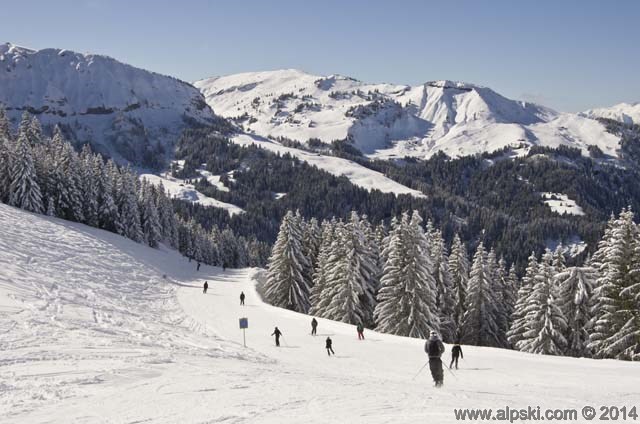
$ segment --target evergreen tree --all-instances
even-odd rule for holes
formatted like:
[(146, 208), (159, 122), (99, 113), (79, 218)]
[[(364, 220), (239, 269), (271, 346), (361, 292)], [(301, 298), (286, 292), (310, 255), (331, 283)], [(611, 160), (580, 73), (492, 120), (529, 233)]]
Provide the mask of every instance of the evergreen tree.
[(121, 173), (121, 195), (119, 209), (119, 213), (123, 230), (123, 233), (126, 237), (139, 243), (143, 241), (144, 237), (141, 226), (136, 189), (136, 176), (128, 171)]
[(331, 300), (322, 316), (334, 320), (355, 324), (369, 325), (373, 320), (373, 310), (375, 306), (375, 295), (369, 282), (376, 276), (377, 272), (374, 260), (371, 255), (361, 219), (356, 212), (352, 212), (349, 222), (340, 229), (339, 243), (332, 252), (329, 260), (336, 265), (329, 272), (328, 278), (331, 289), (328, 294)]
[(453, 319), (455, 327), (455, 339), (461, 337), (461, 327), (462, 319), (466, 310), (466, 294), (470, 267), (466, 249), (457, 233), (453, 240), (448, 261), (450, 275), (452, 281), (454, 301)]
[(399, 335), (420, 338), (427, 338), (431, 330), (439, 331), (439, 322), (435, 306), (437, 287), (433, 276), (434, 270), (426, 237), (420, 225), (422, 220), (415, 210), (410, 220), (407, 212), (402, 214), (402, 219), (393, 226), (389, 236), (389, 241), (382, 255), (387, 258), (382, 273), (380, 290), (378, 294), (378, 303), (375, 309), (374, 315), (378, 331)]
[(309, 300), (310, 288), (303, 274), (305, 269), (309, 264), (302, 251), (302, 230), (293, 213), (289, 211), (282, 220), (278, 237), (274, 245), (268, 265), (267, 279), (264, 286), (265, 299), (272, 305), (306, 313), (309, 309)]
[(528, 259), (528, 265), (517, 293), (517, 300), (515, 304), (511, 319), (511, 326), (507, 336), (508, 341), (514, 348), (518, 349), (519, 344), (523, 341), (524, 335), (528, 329), (528, 323), (525, 310), (529, 302), (530, 298), (535, 282), (536, 276), (538, 273), (539, 264), (535, 252), (532, 252)]
[[(154, 248), (157, 247), (162, 239), (162, 231), (160, 225), (160, 220), (155, 202), (155, 188), (149, 184), (145, 179), (142, 185), (140, 200), (141, 208), (141, 223), (145, 240), (149, 246)], [(200, 236), (205, 237), (204, 231)]]
[(332, 263), (330, 261), (332, 258), (332, 251), (334, 247), (334, 242), (336, 242), (336, 228), (337, 224), (334, 222), (324, 221), (322, 224), (322, 236), (316, 265), (313, 278), (314, 282), (310, 297), (311, 305), (309, 313), (313, 315), (323, 316), (331, 300), (329, 296), (331, 289), (329, 285), (329, 276), (331, 272)]
[(595, 279), (595, 272), (593, 268), (587, 266), (583, 267), (573, 267), (566, 269), (555, 277), (559, 287), (559, 300), (561, 309), (568, 322), (566, 337), (568, 343), (566, 354), (571, 356), (578, 357), (588, 356), (588, 352), (587, 345), (589, 340), (589, 336), (591, 316), (591, 301)]
[(521, 350), (531, 353), (553, 355), (562, 355), (566, 349), (567, 342), (564, 336), (567, 328), (566, 319), (559, 305), (557, 287), (554, 280), (553, 256), (551, 252), (546, 252), (538, 268), (533, 289), (529, 298), (529, 302), (524, 311), (527, 322), (527, 329), (517, 347)]
[(467, 295), (466, 300), (466, 311), (462, 321), (462, 340), (467, 344), (482, 346), (500, 346), (501, 342), (497, 316), (495, 306), (496, 302), (491, 281), (490, 268), (488, 265), (487, 254), (482, 243), (480, 243), (474, 256), (469, 278)]
[(437, 290), (436, 301), (436, 307), (439, 316), (441, 336), (445, 342), (455, 342), (456, 334), (456, 327), (454, 319), (456, 304), (453, 283), (451, 275), (444, 241), (441, 231), (428, 224), (427, 228), (432, 228), (428, 233), (428, 240), (434, 268), (434, 276), (436, 283)]
[(12, 156), (14, 161), (11, 170), (11, 182), (9, 188), (9, 203), (13, 206), (29, 211), (37, 213), (42, 213), (44, 209), (42, 203), (42, 195), (37, 180), (31, 148), (25, 136), (19, 136), (15, 148), (15, 152)]
[(604, 259), (606, 264), (602, 278), (602, 284), (594, 311), (596, 315), (594, 328), (590, 337), (589, 348), (594, 352), (594, 356), (600, 358), (611, 358), (629, 360), (640, 360), (640, 253), (638, 228), (633, 221), (634, 213), (628, 210), (623, 210), (613, 226)]

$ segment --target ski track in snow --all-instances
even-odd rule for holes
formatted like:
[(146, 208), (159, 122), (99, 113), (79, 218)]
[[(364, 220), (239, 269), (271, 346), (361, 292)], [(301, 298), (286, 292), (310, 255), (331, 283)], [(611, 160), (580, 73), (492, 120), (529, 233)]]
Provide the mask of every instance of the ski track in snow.
[[(226, 270), (204, 266), (196, 273), (195, 264), (164, 248), (154, 250), (106, 232), (52, 218), (33, 215), (0, 204), (0, 338), (0, 421), (4, 423), (96, 422), (213, 423), (218, 422), (259, 423), (390, 423), (455, 422), (453, 408), (511, 407), (580, 408), (585, 405), (630, 405), (637, 401), (638, 364), (608, 360), (602, 361), (530, 355), (504, 350), (463, 346), (465, 358), (455, 376), (445, 371), (445, 388), (433, 389), (428, 369), (412, 379), (426, 361), (422, 341), (365, 331), (366, 341), (357, 340), (355, 326), (319, 319), (318, 336), (309, 335), (311, 317), (262, 304), (254, 287), (258, 269)], [(243, 348), (237, 318), (248, 317), (247, 348)], [(277, 324), (283, 333), (282, 348), (276, 348), (270, 334)], [(328, 334), (333, 339), (336, 356), (328, 358), (323, 343)], [(239, 307), (239, 291), (246, 293), (246, 306)], [(202, 294), (202, 280), (209, 280), (209, 294)]]

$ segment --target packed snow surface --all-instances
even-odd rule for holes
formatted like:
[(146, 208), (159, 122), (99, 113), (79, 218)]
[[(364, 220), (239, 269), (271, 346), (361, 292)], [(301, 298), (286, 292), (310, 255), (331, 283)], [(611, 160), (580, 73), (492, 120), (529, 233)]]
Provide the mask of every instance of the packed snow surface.
[(354, 184), (368, 190), (376, 189), (382, 192), (398, 194), (409, 194), (415, 197), (424, 197), (423, 193), (405, 186), (392, 180), (381, 173), (375, 171), (349, 160), (284, 146), (279, 143), (273, 141), (262, 137), (248, 134), (238, 134), (229, 139), (234, 143), (242, 145), (256, 145), (262, 148), (281, 154), (288, 154), (329, 173), (338, 176), (345, 176)]
[[(581, 408), (585, 405), (638, 405), (638, 363), (531, 355), (505, 350), (463, 346), (464, 358), (453, 375), (445, 371), (445, 386), (439, 389), (434, 388), (427, 369), (417, 374), (426, 361), (422, 341), (365, 331), (366, 340), (358, 341), (354, 326), (320, 319), (317, 337), (310, 336), (310, 317), (263, 304), (255, 291), (256, 270), (226, 270), (204, 266), (197, 272), (194, 263), (165, 248), (155, 250), (107, 232), (51, 218), (36, 216), (0, 204), (0, 340), (0, 421), (4, 423), (132, 423), (136, 422), (173, 423), (327, 423), (456, 423), (453, 408), (527, 408)], [(245, 349), (238, 325), (239, 317), (249, 318)], [(270, 334), (277, 325), (283, 333), (282, 347), (276, 348)], [(324, 348), (325, 337), (331, 336), (336, 356), (328, 357)], [(239, 292), (246, 293), (246, 307), (239, 306)], [(209, 294), (202, 294), (202, 281), (209, 280)]]
[(574, 200), (570, 199), (567, 195), (559, 193), (543, 192), (541, 195), (545, 204), (554, 212), (560, 215), (576, 215), (580, 216), (585, 215), (583, 210)]
[(247, 131), (269, 138), (284, 137), (302, 142), (315, 138), (328, 142), (349, 137), (363, 153), (376, 158), (428, 157), (440, 151), (455, 157), (495, 151), (506, 147), (567, 145), (580, 149), (587, 156), (589, 145), (597, 145), (607, 154), (616, 157), (620, 139), (606, 131), (602, 124), (584, 115), (560, 113), (536, 104), (508, 99), (486, 87), (455, 81), (432, 81), (416, 86), (389, 84), (370, 84), (339, 75), (323, 76), (313, 75), (293, 69), (244, 73), (206, 79), (193, 83), (201, 90), (210, 106), (220, 115), (234, 119)]

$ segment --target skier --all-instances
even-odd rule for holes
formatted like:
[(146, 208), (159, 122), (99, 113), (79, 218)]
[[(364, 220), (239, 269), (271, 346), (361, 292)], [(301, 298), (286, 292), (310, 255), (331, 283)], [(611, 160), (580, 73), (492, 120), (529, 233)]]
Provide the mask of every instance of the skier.
[(206, 280), (203, 286), (203, 293), (206, 294), (207, 292), (208, 287), (208, 283)]
[(243, 292), (241, 292), (240, 297), (240, 305), (244, 305), (245, 295)]
[(197, 270), (198, 272), (201, 266), (201, 263), (199, 262), (197, 262)]
[(358, 339), (360, 340), (364, 340), (364, 336), (363, 331), (364, 333), (364, 328), (362, 324), (360, 322), (357, 326)]
[(332, 348), (332, 341), (329, 336), (328, 338), (327, 336), (326, 343), (326, 347), (328, 355), (331, 356), (331, 354), (334, 354), (335, 356), (335, 353)]
[(311, 334), (315, 336), (317, 332), (317, 327), (318, 323), (314, 316), (311, 322), (312, 329)]
[(445, 347), (435, 331), (431, 331), (429, 340), (425, 344), (425, 351), (429, 357), (429, 367), (436, 387), (441, 387), (443, 384), (444, 375), (443, 374), (443, 367), (441, 357), (445, 350)]
[(281, 331), (279, 330), (277, 326), (276, 326), (273, 333), (272, 332), (272, 336), (275, 336), (275, 342), (277, 347), (281, 346), (280, 345), (280, 338), (282, 335)]
[(461, 347), (459, 342), (456, 342), (453, 347), (452, 350), (452, 358), (451, 363), (449, 366), (450, 370), (455, 362), (456, 371), (458, 368), (458, 359), (459, 357), (463, 358), (463, 355)]

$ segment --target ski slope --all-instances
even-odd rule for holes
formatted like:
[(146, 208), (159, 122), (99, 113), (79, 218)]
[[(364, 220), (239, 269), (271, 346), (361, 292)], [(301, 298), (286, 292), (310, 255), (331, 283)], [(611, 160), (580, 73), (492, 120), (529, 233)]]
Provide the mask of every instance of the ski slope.
[[(365, 331), (366, 341), (358, 341), (354, 326), (319, 319), (318, 337), (309, 336), (310, 317), (263, 304), (255, 290), (258, 269), (226, 270), (204, 266), (196, 273), (195, 265), (169, 249), (151, 249), (106, 232), (52, 218), (37, 216), (0, 204), (0, 330), (0, 423), (217, 423), (327, 423), (455, 423), (453, 408), (511, 407), (580, 408), (586, 404), (629, 406), (639, 401), (637, 386), (640, 370), (637, 363), (549, 357), (487, 348), (463, 347), (465, 357), (454, 377), (445, 371), (445, 388), (434, 389), (427, 369), (413, 378), (425, 361), (422, 341)], [(248, 317), (247, 348), (243, 347), (237, 318)], [(277, 324), (283, 333), (282, 347), (276, 348), (270, 335)], [(328, 334), (333, 338), (336, 355), (328, 358), (323, 343)], [(200, 288), (205, 279), (209, 281), (209, 292), (205, 296)], [(247, 295), (245, 307), (238, 305), (241, 290)]]

